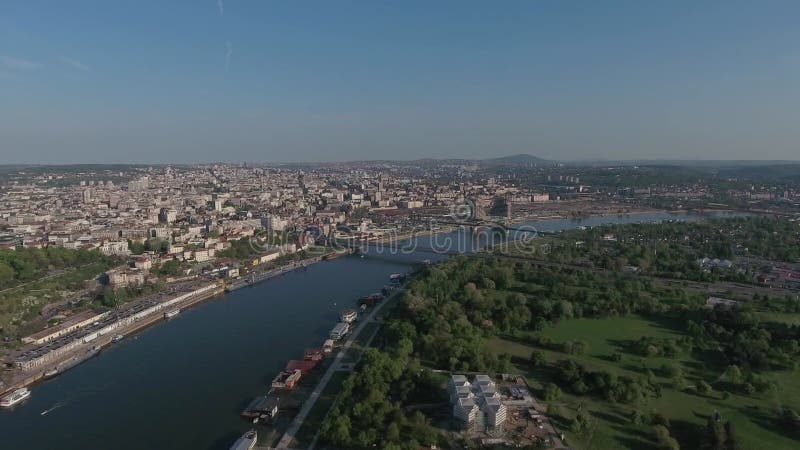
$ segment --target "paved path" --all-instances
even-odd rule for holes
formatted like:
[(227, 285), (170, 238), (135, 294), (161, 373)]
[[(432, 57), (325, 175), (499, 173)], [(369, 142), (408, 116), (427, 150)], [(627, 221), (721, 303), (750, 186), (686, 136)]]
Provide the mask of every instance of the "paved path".
[[(382, 301), (376, 306), (372, 310), (367, 316), (361, 320), (358, 326), (351, 334), (339, 351), (319, 382), (299, 411), (276, 446), (277, 449), (287, 449), (294, 439), (297, 432), (305, 419), (326, 387), (335, 371), (343, 370), (341, 366), (341, 362), (347, 352), (353, 344), (365, 326), (374, 319), (383, 307), (390, 302), (391, 298), (403, 291), (400, 289)], [(348, 370), (352, 370), (355, 364), (348, 364)]]

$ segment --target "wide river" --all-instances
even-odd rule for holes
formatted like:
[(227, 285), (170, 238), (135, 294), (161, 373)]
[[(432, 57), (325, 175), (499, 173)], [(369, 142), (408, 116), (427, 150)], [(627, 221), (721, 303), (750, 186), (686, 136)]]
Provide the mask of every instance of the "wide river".
[[(366, 257), (346, 257), (318, 264), (206, 302), (186, 311), (167, 323), (161, 323), (104, 350), (100, 355), (51, 380), (33, 387), (31, 398), (12, 411), (0, 411), (0, 449), (168, 449), (173, 450), (226, 449), (250, 426), (237, 415), (250, 399), (267, 391), (266, 385), (288, 360), (302, 357), (303, 349), (321, 345), (342, 309), (353, 306), (358, 297), (380, 290), (388, 281), (388, 274), (407, 271), (423, 259), (439, 260), (447, 257), (420, 250), (411, 254), (368, 253)], [(698, 216), (682, 214), (639, 214), (627, 216), (605, 216), (579, 220), (551, 220), (534, 223), (539, 231), (556, 231), (608, 223), (651, 222), (665, 220), (700, 220)], [(476, 245), (469, 232), (463, 231), (435, 237), (439, 243), (449, 239), (468, 251)], [(430, 237), (420, 237), (418, 248), (430, 247)]]

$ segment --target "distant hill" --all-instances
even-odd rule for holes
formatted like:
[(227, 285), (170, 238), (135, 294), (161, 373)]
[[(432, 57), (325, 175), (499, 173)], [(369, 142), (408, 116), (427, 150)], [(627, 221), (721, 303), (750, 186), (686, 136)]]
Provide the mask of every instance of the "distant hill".
[(549, 162), (542, 158), (527, 154), (518, 154), (509, 156), (495, 158), (483, 160), (484, 163), (495, 165), (534, 165)]

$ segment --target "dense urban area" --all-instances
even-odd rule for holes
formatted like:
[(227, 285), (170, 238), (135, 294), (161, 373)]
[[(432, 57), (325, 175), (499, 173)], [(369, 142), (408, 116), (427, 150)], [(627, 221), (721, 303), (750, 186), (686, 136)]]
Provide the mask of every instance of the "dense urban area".
[[(256, 427), (234, 444), (276, 448), (397, 449), (447, 448), (720, 449), (796, 448), (800, 443), (800, 194), (800, 166), (765, 164), (565, 164), (520, 155), (488, 160), (379, 161), (318, 164), (266, 164), (0, 166), (0, 356), (4, 362), (0, 390), (11, 403), (22, 402), (39, 384), (98, 354), (102, 348), (202, 301), (314, 264), (362, 253), (369, 247), (451, 232), (482, 234), (491, 238), (474, 253), (446, 247), (439, 252), (450, 257), (432, 261), (420, 256), (409, 273), (394, 274), (381, 292), (365, 296), (354, 308), (343, 311), (328, 340), (290, 363), (242, 413)], [(296, 384), (304, 394), (290, 423), (273, 420)], [(537, 222), (564, 219), (575, 226), (560, 232), (537, 232)], [(633, 217), (627, 223), (582, 224), (591, 217)], [(639, 214), (675, 213), (654, 223), (634, 220)]]

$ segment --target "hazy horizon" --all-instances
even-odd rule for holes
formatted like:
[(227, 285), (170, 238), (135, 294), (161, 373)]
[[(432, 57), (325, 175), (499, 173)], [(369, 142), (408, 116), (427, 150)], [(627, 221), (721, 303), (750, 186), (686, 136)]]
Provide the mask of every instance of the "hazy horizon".
[(525, 153), (553, 161), (798, 161), (800, 136), (800, 30), (796, 24), (800, 3), (777, 0), (756, 3), (743, 1), (673, 2), (505, 2), (500, 5), (467, 1), (380, 3), (362, 1), (269, 3), (257, 1), (158, 2), (147, 0), (123, 5), (99, 1), (10, 1), (0, 19), (0, 164), (267, 162), (319, 162), (464, 158), (477, 160)]

